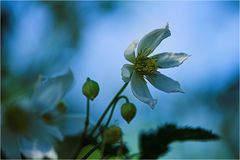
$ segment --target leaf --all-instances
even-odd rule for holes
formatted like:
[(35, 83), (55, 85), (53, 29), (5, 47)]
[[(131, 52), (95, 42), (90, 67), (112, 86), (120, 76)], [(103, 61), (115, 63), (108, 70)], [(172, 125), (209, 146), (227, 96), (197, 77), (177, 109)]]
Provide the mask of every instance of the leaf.
[(69, 137), (70, 136), (66, 136), (64, 139), (64, 141), (60, 142), (58, 141), (55, 145), (55, 149), (57, 153), (59, 159), (75, 159), (77, 157), (80, 150), (80, 149), (89, 144), (96, 144), (96, 140), (92, 138), (86, 137), (83, 140), (83, 135), (81, 134), (78, 135)]
[(158, 128), (159, 129), (154, 132), (148, 133), (142, 133), (140, 136), (140, 143), (141, 159), (152, 158), (150, 159), (155, 159), (167, 152), (169, 148), (169, 144), (175, 141), (187, 141), (191, 140), (198, 141), (219, 140), (219, 136), (216, 134), (211, 132), (211, 131), (200, 128), (195, 128), (187, 127), (179, 128), (174, 124), (167, 124), (162, 127)]
[[(89, 152), (96, 146), (89, 144), (91, 145), (88, 145), (83, 148), (82, 149), (77, 158), (77, 159), (81, 159), (85, 157), (84, 156), (88, 154), (88, 152)], [(90, 156), (86, 159), (101, 159), (102, 156), (100, 150), (99, 149), (95, 149), (97, 150), (93, 151), (93, 153), (89, 155)]]

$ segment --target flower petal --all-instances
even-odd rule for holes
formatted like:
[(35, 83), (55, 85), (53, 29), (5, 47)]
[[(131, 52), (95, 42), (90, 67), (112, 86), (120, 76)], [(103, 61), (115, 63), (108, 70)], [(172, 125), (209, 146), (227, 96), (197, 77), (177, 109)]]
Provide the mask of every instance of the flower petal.
[(58, 140), (63, 141), (64, 137), (58, 128), (53, 126), (47, 126), (46, 130), (47, 128), (47, 130), (52, 136), (57, 138)]
[(49, 78), (48, 78), (44, 81), (43, 81), (39, 84), (37, 86), (34, 91), (32, 98), (33, 102), (35, 103), (36, 107), (41, 106), (37, 109), (39, 109), (41, 113), (45, 113), (50, 110), (53, 109), (58, 101), (63, 98), (67, 91), (69, 91), (72, 86), (73, 82), (73, 74), (70, 68), (69, 67), (68, 71), (61, 75), (55, 77)]
[(26, 158), (29, 159), (43, 159), (44, 155), (44, 153), (40, 150), (37, 149), (37, 142), (35, 141), (31, 141), (25, 138), (21, 138), (20, 145), (21, 143), (21, 151)]
[(183, 91), (180, 86), (179, 82), (175, 81), (168, 77), (164, 75), (159, 72), (155, 72), (155, 73), (149, 76), (146, 76), (148, 81), (155, 87), (158, 89), (168, 93), (173, 92), (182, 92), (183, 94)]
[(36, 119), (32, 121), (30, 128), (29, 126), (30, 130), (26, 133), (25, 132), (25, 137), (29, 139), (32, 143), (34, 143), (36, 149), (40, 150), (43, 152), (47, 152), (53, 146), (54, 138), (56, 138), (60, 135), (52, 135), (54, 131), (53, 131), (52, 127), (49, 126), (51, 125), (47, 125), (42, 119), (36, 118)]
[(64, 135), (67, 136), (72, 136), (78, 134), (83, 131), (85, 123), (85, 116), (84, 116), (80, 114), (67, 114), (69, 115), (64, 115), (63, 119), (59, 127), (59, 128)]
[(19, 141), (21, 151), (24, 153), (27, 151), (34, 149), (33, 148), (34, 143), (25, 137), (21, 137)]
[(146, 56), (147, 56), (152, 53), (155, 49), (161, 42), (164, 39), (170, 36), (171, 34), (168, 25), (168, 23), (165, 28), (158, 29), (154, 30), (151, 32), (145, 35), (140, 41), (138, 45), (138, 46), (137, 50), (138, 54), (142, 54)]
[(157, 100), (152, 98), (152, 97), (146, 84), (146, 82), (140, 75), (135, 72), (134, 71), (131, 79), (131, 88), (133, 93), (135, 97), (139, 99), (141, 101), (147, 104), (153, 109), (157, 102)]
[(134, 63), (135, 61), (135, 49), (137, 45), (137, 41), (133, 41), (128, 47), (125, 51), (124, 53), (125, 59), (129, 61), (130, 62)]
[(124, 64), (122, 68), (121, 69), (122, 80), (127, 83), (128, 82), (129, 82), (133, 71), (133, 67), (134, 69), (133, 65), (128, 64)]
[(152, 58), (158, 63), (158, 67), (161, 68), (165, 68), (176, 67), (182, 64), (182, 63), (190, 56), (185, 53), (173, 53), (166, 52), (162, 53), (155, 55), (150, 58)]

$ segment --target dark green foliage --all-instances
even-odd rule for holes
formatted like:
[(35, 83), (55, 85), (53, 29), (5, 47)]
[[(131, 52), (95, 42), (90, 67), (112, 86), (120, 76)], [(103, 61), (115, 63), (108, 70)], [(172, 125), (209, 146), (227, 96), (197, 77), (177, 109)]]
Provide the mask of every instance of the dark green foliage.
[(122, 155), (126, 155), (129, 151), (126, 145), (125, 144), (119, 145), (121, 144), (110, 145), (112, 144), (106, 144), (105, 147), (103, 156), (106, 158), (106, 157), (110, 157), (120, 155), (118, 154)]
[(187, 127), (179, 128), (174, 124), (167, 124), (165, 125), (154, 132), (148, 133), (142, 133), (140, 136), (140, 143), (141, 159), (152, 158), (150, 159), (155, 159), (167, 152), (169, 148), (169, 144), (175, 141), (187, 141), (191, 140), (198, 141), (219, 140), (219, 136), (217, 134), (213, 133), (210, 131), (200, 128), (195, 128)]
[(76, 158), (79, 153), (79, 150), (85, 146), (89, 144), (96, 145), (97, 143), (95, 139), (87, 137), (85, 135), (84, 139), (82, 134), (80, 134), (78, 135), (69, 137), (65, 137), (64, 140), (64, 141), (56, 143), (55, 148), (58, 155), (58, 158), (63, 159), (72, 159)]

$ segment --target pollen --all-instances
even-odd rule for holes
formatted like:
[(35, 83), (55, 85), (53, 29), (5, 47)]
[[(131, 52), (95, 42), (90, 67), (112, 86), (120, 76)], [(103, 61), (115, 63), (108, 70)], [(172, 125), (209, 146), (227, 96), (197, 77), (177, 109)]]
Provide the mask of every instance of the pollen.
[(155, 59), (149, 58), (143, 55), (139, 55), (136, 59), (135, 63), (134, 68), (136, 72), (142, 75), (149, 75), (154, 73), (157, 69), (157, 63), (153, 60)]
[(6, 123), (9, 127), (9, 128), (15, 132), (20, 133), (25, 133), (23, 132), (27, 131), (29, 124), (29, 116), (27, 112), (23, 109), (17, 106), (14, 106), (10, 108), (5, 112), (5, 119)]

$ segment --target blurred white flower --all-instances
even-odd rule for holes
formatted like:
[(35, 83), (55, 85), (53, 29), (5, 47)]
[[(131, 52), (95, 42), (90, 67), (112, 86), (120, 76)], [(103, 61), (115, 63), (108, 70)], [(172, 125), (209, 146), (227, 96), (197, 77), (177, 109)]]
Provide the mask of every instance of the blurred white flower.
[(85, 115), (77, 113), (72, 113), (68, 111), (68, 107), (62, 102), (61, 102), (56, 105), (56, 106), (52, 111), (44, 114), (43, 115), (42, 117), (46, 123), (53, 126), (57, 126), (61, 132), (64, 136), (73, 136), (79, 134), (84, 128), (85, 119)]
[(42, 152), (48, 152), (53, 146), (53, 142), (56, 140), (63, 140), (64, 136), (65, 135), (70, 132), (73, 127), (70, 128), (66, 126), (71, 122), (66, 119), (75, 120), (83, 120), (79, 115), (71, 117), (71, 115), (65, 114), (64, 120), (62, 125), (62, 129), (59, 125), (54, 125), (47, 123), (47, 119), (46, 115), (56, 109), (57, 104), (70, 89), (73, 84), (73, 72), (69, 69), (68, 71), (61, 75), (55, 77), (47, 78), (41, 78), (33, 92), (33, 96), (29, 99), (22, 99), (10, 105), (2, 107), (1, 118), (1, 127), (2, 131), (1, 144), (1, 148), (4, 154), (8, 158), (20, 158), (20, 153), (27, 153), (32, 150), (38, 150)]
[[(124, 64), (121, 70), (122, 72), (122, 78), (125, 83), (131, 81), (131, 88), (134, 95), (137, 98), (141, 101), (147, 104), (152, 108), (156, 105), (157, 101), (156, 99), (153, 99), (146, 84), (146, 78), (152, 85), (158, 89), (168, 93), (171, 92), (184, 92), (181, 88), (179, 83), (164, 75), (157, 71), (160, 68), (167, 68), (179, 66), (181, 64), (190, 56), (184, 53), (172, 53), (166, 52), (154, 55), (149, 57), (149, 56), (161, 42), (164, 39), (171, 35), (169, 28), (167, 23), (166, 28), (157, 29), (145, 35), (139, 42), (138, 47), (136, 41), (132, 42), (125, 51), (124, 55), (127, 60), (133, 64)], [(137, 57), (135, 54), (135, 49), (137, 47), (137, 52)]]

